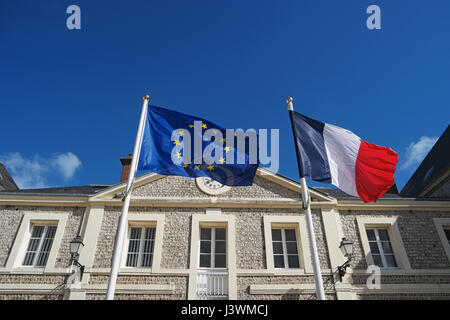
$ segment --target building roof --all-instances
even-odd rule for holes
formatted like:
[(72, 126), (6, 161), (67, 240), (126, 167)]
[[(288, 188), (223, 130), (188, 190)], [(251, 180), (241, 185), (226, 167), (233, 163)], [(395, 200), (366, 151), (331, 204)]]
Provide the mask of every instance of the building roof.
[(111, 185), (88, 185), (84, 186), (60, 187), (49, 188), (31, 189), (24, 189), (12, 191), (5, 191), (1, 194), (21, 195), (25, 194), (32, 195), (65, 195), (82, 196), (93, 195), (102, 190), (110, 186)]
[[(403, 197), (413, 197), (426, 196), (443, 185), (449, 182), (450, 178), (450, 126), (448, 126), (444, 132), (427, 155), (400, 193)], [(439, 182), (436, 185), (435, 182)]]
[[(323, 193), (328, 196), (334, 198), (338, 200), (359, 200), (359, 198), (347, 194), (341, 190), (337, 188), (327, 187), (310, 187), (310, 188), (322, 193)], [(400, 199), (404, 199), (398, 193), (396, 185), (394, 184), (389, 191), (384, 194), (380, 199), (387, 200)]]
[(14, 191), (19, 189), (18, 187), (6, 169), (0, 161), (0, 191)]

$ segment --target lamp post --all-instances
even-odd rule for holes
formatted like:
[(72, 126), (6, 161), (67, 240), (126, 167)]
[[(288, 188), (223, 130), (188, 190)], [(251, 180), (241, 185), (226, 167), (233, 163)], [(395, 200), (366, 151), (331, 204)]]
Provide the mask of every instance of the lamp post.
[(78, 261), (78, 257), (80, 256), (81, 251), (84, 246), (80, 236), (78, 234), (70, 243), (70, 247), (71, 259), (72, 263), (76, 265), (80, 270), (80, 277), (79, 281), (81, 281), (84, 271), (85, 266), (81, 265)]
[(339, 247), (342, 253), (347, 259), (345, 263), (340, 266), (338, 266), (339, 279), (342, 283), (342, 279), (346, 272), (347, 267), (351, 266), (350, 265), (351, 258), (353, 253), (353, 242), (348, 240), (345, 239), (347, 238), (342, 238), (342, 240)]

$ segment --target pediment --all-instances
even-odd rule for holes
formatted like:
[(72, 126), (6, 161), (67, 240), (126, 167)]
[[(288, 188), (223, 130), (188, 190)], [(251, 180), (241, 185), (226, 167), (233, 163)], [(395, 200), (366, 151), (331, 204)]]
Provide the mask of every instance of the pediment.
[[(234, 199), (238, 202), (247, 200), (256, 201), (260, 200), (267, 201), (273, 200), (276, 201), (297, 201), (301, 199), (301, 188), (300, 184), (287, 178), (264, 169), (258, 169), (252, 186), (232, 187), (226, 192), (215, 195), (208, 194), (201, 190), (197, 184), (195, 178), (172, 176), (164, 176), (153, 173), (151, 173), (138, 177), (135, 181), (131, 199), (173, 199), (191, 201), (212, 198), (216, 198), (220, 200), (232, 201)], [(123, 194), (126, 187), (125, 182), (124, 183), (111, 187), (94, 196), (93, 199), (109, 199), (120, 198)], [(332, 201), (335, 200), (320, 193), (310, 189), (310, 192), (312, 201)]]

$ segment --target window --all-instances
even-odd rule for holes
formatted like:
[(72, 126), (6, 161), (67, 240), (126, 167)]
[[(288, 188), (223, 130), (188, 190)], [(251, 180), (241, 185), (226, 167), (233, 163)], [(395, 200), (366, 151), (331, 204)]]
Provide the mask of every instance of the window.
[(151, 267), (152, 265), (155, 237), (155, 233), (156, 229), (153, 227), (130, 227), (129, 238), (128, 252), (126, 262), (126, 267)]
[(272, 242), (274, 262), (274, 268), (299, 268), (299, 260), (297, 242), (295, 229), (273, 228), (272, 231)]
[(42, 225), (34, 225), (31, 231), (31, 235), (26, 252), (23, 262), (23, 266), (45, 267), (52, 245), (55, 236), (56, 230), (56, 226)]
[(200, 228), (200, 268), (226, 268), (226, 228), (216, 228)]
[(368, 240), (371, 254), (374, 264), (382, 268), (396, 268), (398, 267), (387, 229), (366, 229), (367, 238)]
[(444, 228), (444, 232), (446, 236), (447, 240), (450, 246), (450, 228), (446, 228), (445, 230)]

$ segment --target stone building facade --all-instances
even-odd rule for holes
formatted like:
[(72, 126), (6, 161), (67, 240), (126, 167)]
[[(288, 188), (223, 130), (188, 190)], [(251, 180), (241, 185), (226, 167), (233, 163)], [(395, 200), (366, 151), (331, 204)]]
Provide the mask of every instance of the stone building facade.
[[(127, 236), (123, 248), (115, 299), (296, 299), (307, 300), (316, 298), (313, 272), (305, 216), (302, 209), (300, 184), (285, 177), (259, 169), (253, 185), (248, 187), (209, 186), (208, 180), (150, 174), (136, 178), (129, 211)], [(407, 198), (388, 193), (376, 203), (365, 204), (332, 188), (310, 188), (312, 213), (319, 258), (327, 299), (450, 299), (450, 248), (448, 235), (450, 228), (450, 197), (446, 194), (440, 198)], [(0, 299), (104, 299), (109, 275), (112, 254), (125, 183), (115, 185), (0, 192)], [(85, 245), (78, 260), (85, 268), (81, 281), (67, 282), (72, 272), (69, 243), (78, 234)], [(343, 237), (354, 242), (351, 265), (341, 280), (336, 268), (347, 260), (338, 248)], [(36, 231), (39, 226), (45, 236)]]

